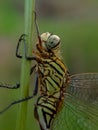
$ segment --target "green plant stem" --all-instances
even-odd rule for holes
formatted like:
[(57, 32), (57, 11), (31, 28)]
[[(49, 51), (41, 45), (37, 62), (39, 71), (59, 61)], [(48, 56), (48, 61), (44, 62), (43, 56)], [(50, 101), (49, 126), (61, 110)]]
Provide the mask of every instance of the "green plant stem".
[[(34, 21), (33, 23), (34, 18), (34, 14), (33, 12), (35, 8), (35, 0), (25, 0), (25, 34), (27, 34), (28, 35), (27, 40), (28, 55), (31, 55), (32, 47), (32, 37), (34, 30), (33, 32), (33, 27), (34, 23), (33, 25)], [(20, 86), (21, 84), (20, 93), (20, 97), (21, 99), (27, 97), (28, 97), (29, 93), (29, 88), (30, 72), (30, 61), (26, 60), (24, 54), (24, 47), (23, 49), (23, 56), (22, 60), (21, 73)], [(28, 102), (26, 101), (19, 104), (19, 106), (17, 119), (16, 126), (16, 130), (25, 130), (26, 128), (27, 111)]]

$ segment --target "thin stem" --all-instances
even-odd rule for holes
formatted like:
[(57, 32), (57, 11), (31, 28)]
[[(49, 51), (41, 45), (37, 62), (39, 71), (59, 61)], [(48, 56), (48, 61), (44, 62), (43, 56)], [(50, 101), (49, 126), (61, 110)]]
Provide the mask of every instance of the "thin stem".
[[(35, 0), (25, 0), (25, 34), (29, 35), (28, 36), (27, 41), (28, 55), (31, 55), (32, 45), (32, 40), (33, 32), (34, 32), (33, 29), (34, 24), (33, 26), (34, 15), (33, 11), (35, 8)], [(23, 54), (22, 63), (21, 70), (21, 74), (20, 85), (21, 83), (20, 92), (20, 98), (23, 98), (28, 97), (29, 93), (29, 87), (30, 71), (30, 61), (26, 60), (24, 54), (24, 48), (23, 50)], [(26, 101), (27, 102), (20, 103), (19, 106), (18, 114), (17, 119), (16, 126), (16, 130), (25, 130), (26, 128), (27, 111), (28, 102)]]

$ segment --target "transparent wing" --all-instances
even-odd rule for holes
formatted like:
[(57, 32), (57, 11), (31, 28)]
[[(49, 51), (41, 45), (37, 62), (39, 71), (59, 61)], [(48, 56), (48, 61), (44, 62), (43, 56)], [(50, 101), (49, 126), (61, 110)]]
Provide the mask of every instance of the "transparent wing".
[(60, 113), (59, 112), (55, 120), (54, 121), (53, 126), (53, 130), (98, 130), (98, 106), (96, 105), (97, 106), (90, 104), (86, 104), (83, 102), (77, 99), (71, 95), (66, 95), (66, 96), (63, 108)]
[(79, 74), (73, 75), (69, 78), (71, 78), (69, 88), (68, 86), (67, 92), (70, 94), (75, 96), (80, 99), (84, 101), (86, 101), (90, 103), (90, 102), (92, 103), (96, 102), (95, 103), (97, 102), (98, 104), (98, 73), (82, 73), (84, 74)]
[(80, 74), (72, 75), (71, 77), (70, 84), (67, 90), (65, 99), (64, 103), (63, 108), (56, 118), (53, 124), (53, 130), (94, 130), (98, 130), (98, 73), (86, 73), (84, 74)]

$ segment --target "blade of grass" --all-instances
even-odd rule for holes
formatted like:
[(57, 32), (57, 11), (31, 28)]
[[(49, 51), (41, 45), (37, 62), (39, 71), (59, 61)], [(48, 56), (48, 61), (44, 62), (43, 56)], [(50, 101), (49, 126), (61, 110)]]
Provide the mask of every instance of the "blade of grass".
[[(34, 31), (33, 30), (33, 25), (34, 15), (33, 11), (35, 7), (35, 0), (25, 0), (25, 34), (29, 35), (28, 36), (27, 41), (28, 55), (32, 54), (31, 53), (32, 45), (32, 35)], [(24, 52), (24, 48), (23, 50), (23, 56), (21, 70), (21, 77), (20, 82), (21, 86), (20, 91), (20, 98), (23, 98), (28, 97), (29, 93), (29, 87), (30, 71), (30, 61), (28, 61), (25, 59)], [(28, 101), (27, 103), (27, 101), (19, 104), (19, 108), (17, 118), (16, 126), (16, 130), (25, 130), (26, 128), (27, 111), (27, 109)]]

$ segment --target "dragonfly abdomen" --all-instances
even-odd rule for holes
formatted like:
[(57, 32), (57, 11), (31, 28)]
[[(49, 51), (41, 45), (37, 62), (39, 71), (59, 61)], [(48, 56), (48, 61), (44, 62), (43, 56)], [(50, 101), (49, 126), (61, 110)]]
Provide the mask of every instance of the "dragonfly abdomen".
[[(55, 93), (54, 95), (48, 96), (47, 95), (41, 96), (38, 98), (37, 103), (35, 106), (34, 113), (36, 119), (38, 120), (41, 130), (51, 130), (51, 127), (53, 123), (53, 121), (55, 117), (59, 110), (59, 108), (61, 108), (63, 101), (61, 97), (60, 92), (57, 92), (57, 94)], [(59, 97), (57, 98), (56, 96), (58, 95)]]
[(68, 79), (67, 69), (64, 65), (61, 60), (55, 57), (55, 61), (54, 58), (46, 59), (41, 63), (40, 62), (39, 69), (40, 91), (40, 95), (35, 106), (34, 114), (36, 119), (38, 120), (41, 130), (51, 130), (51, 127), (53, 123), (54, 119), (59, 111), (61, 110), (62, 105), (64, 101), (65, 93), (66, 88)]

